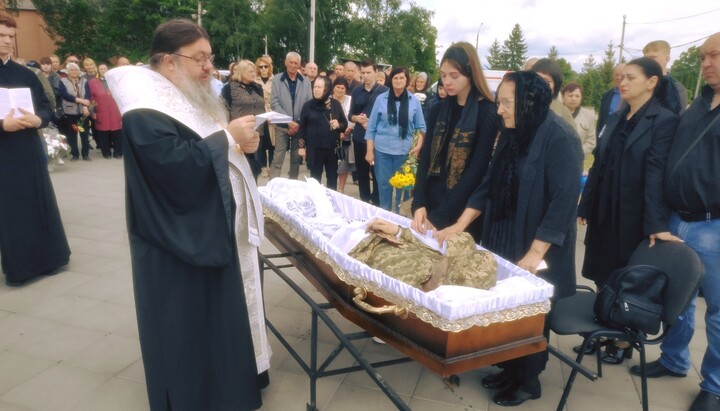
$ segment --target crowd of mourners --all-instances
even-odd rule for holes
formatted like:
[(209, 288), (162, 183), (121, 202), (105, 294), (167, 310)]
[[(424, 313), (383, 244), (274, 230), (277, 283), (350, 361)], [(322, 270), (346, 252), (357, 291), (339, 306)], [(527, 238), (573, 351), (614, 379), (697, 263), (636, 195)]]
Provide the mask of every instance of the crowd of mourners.
[[(270, 56), (233, 62), (226, 80), (213, 68), (211, 56), (198, 57), (174, 51), (168, 53), (192, 61), (209, 76), (214, 94), (226, 104), (230, 121), (272, 111), (289, 116), (289, 122), (261, 125), (258, 149), (242, 151), (256, 179), (281, 177), (286, 154), (290, 155), (288, 178), (297, 179), (305, 162), (310, 176), (343, 193), (350, 179), (358, 185), (359, 199), (398, 213), (405, 192), (390, 185), (391, 177), (414, 157), (417, 167), (410, 208), (411, 228), (442, 241), (464, 231), (485, 248), (550, 282), (555, 288), (553, 302), (576, 292), (575, 247), (578, 225), (587, 226), (582, 274), (600, 288), (614, 271), (627, 265), (634, 250), (643, 241), (685, 241), (702, 258), (706, 275), (700, 288), (707, 302), (706, 322), (708, 346), (701, 366), (702, 383), (691, 410), (717, 410), (720, 405), (720, 160), (720, 32), (709, 36), (700, 49), (702, 74), (706, 84), (690, 106), (686, 89), (667, 73), (671, 47), (665, 40), (652, 41), (643, 50), (644, 56), (616, 66), (614, 76), (615, 86), (603, 95), (599, 112), (581, 106), (583, 88), (577, 83), (564, 84), (561, 68), (551, 58), (531, 59), (521, 71), (507, 73), (496, 90), (490, 89), (475, 48), (465, 41), (452, 44), (443, 54), (437, 79), (399, 67), (380, 68), (371, 60), (348, 60), (324, 71), (295, 52), (287, 53), (283, 70), (275, 70)], [(109, 66), (69, 54), (61, 67), (58, 56), (44, 57), (38, 62), (27, 62), (41, 80), (54, 114), (53, 120), (71, 146), (70, 161), (89, 160), (90, 135), (104, 158), (123, 158), (122, 118), (104, 78)], [(502, 406), (513, 406), (542, 396), (539, 377), (547, 361), (546, 351), (499, 364), (503, 371), (482, 379), (483, 387), (498, 390), (493, 401)], [(647, 377), (685, 377), (690, 367), (689, 344), (694, 331), (694, 302), (665, 339), (660, 359), (648, 363)], [(606, 349), (601, 361), (618, 365), (632, 356), (632, 347), (620, 341), (606, 341), (588, 350)], [(0, 225), (3, 265), (9, 285), (17, 282), (5, 262), (12, 253), (4, 226)], [(0, 141), (0, 157), (3, 146), (14, 120), (5, 118)], [(120, 58), (115, 65), (130, 65), (126, 58)], [(0, 199), (0, 220), (5, 221), (3, 204)], [(0, 55), (6, 65), (10, 56)], [(637, 365), (630, 372), (640, 375)], [(548, 268), (538, 270), (543, 260)]]

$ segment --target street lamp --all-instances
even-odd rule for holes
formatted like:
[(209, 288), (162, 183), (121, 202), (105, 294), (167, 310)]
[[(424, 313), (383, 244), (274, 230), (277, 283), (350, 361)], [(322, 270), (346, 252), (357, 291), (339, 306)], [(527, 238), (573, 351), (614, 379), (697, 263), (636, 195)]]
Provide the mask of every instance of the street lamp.
[(481, 29), (484, 24), (484, 22), (481, 22), (478, 28), (476, 38), (476, 50), (479, 54), (479, 33)]

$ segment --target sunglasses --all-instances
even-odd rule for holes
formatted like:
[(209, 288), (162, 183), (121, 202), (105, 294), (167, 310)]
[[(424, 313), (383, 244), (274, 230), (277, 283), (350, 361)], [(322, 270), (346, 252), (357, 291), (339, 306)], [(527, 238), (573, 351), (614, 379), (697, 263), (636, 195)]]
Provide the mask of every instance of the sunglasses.
[(259, 65), (258, 68), (262, 69), (266, 69), (270, 67), (267, 65)]

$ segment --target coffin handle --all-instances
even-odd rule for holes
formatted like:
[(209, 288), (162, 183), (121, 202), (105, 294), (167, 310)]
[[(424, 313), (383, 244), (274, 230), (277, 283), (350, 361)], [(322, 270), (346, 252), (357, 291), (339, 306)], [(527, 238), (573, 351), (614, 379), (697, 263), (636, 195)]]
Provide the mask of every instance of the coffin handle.
[(369, 313), (378, 315), (393, 314), (403, 319), (408, 318), (409, 312), (406, 307), (399, 307), (396, 305), (385, 305), (381, 307), (375, 307), (364, 301), (367, 297), (367, 290), (363, 288), (354, 288), (354, 296), (353, 301), (357, 307)]

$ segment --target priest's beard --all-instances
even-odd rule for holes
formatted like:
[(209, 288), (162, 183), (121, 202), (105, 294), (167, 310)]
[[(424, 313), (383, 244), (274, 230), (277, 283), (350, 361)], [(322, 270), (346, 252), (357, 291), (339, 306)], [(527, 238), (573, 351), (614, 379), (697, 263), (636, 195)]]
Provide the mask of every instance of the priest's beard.
[(182, 94), (188, 99), (191, 104), (199, 110), (202, 114), (207, 116), (224, 127), (228, 121), (228, 111), (223, 99), (215, 95), (210, 82), (203, 84), (191, 76), (185, 69), (181, 67), (180, 72), (182, 76), (181, 84), (177, 85)]

